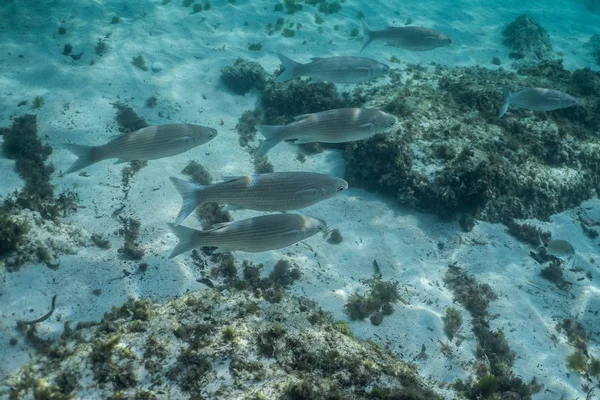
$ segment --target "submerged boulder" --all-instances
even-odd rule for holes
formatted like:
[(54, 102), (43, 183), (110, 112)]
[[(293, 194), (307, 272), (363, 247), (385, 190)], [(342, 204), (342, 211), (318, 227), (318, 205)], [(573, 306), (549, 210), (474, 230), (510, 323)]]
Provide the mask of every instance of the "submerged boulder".
[[(546, 218), (591, 197), (600, 185), (600, 139), (596, 136), (600, 125), (600, 99), (595, 90), (600, 74), (587, 69), (570, 72), (565, 70), (560, 62), (549, 62), (515, 73), (499, 70), (493, 71), (477, 67), (444, 69), (438, 67), (433, 73), (409, 67), (403, 80), (367, 90), (357, 89), (350, 96), (350, 101), (366, 107), (379, 107), (398, 116), (401, 121), (398, 131), (346, 145), (344, 155), (346, 162), (346, 179), (354, 186), (361, 186), (368, 190), (376, 190), (394, 197), (401, 203), (445, 217), (451, 217), (460, 212), (493, 222), (505, 222), (515, 218)], [(550, 87), (578, 96), (578, 104), (574, 107), (548, 112), (509, 109), (510, 115), (501, 120), (497, 119), (497, 109), (502, 105), (502, 87)]]
[(531, 17), (526, 15), (521, 15), (503, 29), (502, 33), (504, 37), (503, 44), (508, 47), (510, 52), (508, 57), (519, 60), (528, 58), (538, 61), (546, 60), (552, 58), (553, 50), (549, 35), (546, 30)]
[(221, 79), (225, 86), (235, 93), (242, 95), (247, 93), (252, 89), (262, 90), (264, 87), (267, 79), (265, 70), (259, 63), (238, 58), (233, 65), (224, 67), (221, 70)]

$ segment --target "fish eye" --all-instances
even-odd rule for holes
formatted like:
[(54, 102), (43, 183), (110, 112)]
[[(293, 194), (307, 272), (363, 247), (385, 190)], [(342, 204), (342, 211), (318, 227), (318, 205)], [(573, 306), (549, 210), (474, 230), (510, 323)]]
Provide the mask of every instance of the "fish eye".
[(338, 191), (340, 191), (340, 192), (344, 190), (345, 190), (344, 186), (339, 186)]
[(324, 229), (323, 225), (319, 225), (318, 227), (318, 231), (319, 229), (320, 231)]
[(395, 121), (393, 120), (391, 121), (390, 122), (390, 126), (394, 126), (395, 125)]

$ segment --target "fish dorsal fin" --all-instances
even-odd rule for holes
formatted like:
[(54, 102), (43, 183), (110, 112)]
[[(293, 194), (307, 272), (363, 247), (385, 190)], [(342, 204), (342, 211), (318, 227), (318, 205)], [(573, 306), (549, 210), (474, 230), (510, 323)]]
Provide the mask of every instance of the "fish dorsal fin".
[(222, 176), (221, 179), (224, 182), (228, 182), (236, 180), (243, 178), (245, 178), (245, 176)]
[(314, 115), (313, 113), (308, 113), (310, 114), (304, 114), (293, 117), (294, 121), (296, 121), (307, 118)]

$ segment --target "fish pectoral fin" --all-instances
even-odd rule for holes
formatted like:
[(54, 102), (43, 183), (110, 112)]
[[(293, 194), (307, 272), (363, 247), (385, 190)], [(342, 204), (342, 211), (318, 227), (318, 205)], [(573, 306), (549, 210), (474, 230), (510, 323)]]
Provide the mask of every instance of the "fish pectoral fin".
[(224, 182), (228, 182), (236, 180), (242, 178), (244, 178), (244, 176), (221, 176), (221, 180)]
[(294, 196), (299, 199), (305, 200), (311, 200), (316, 199), (318, 198), (319, 190), (315, 189), (306, 189), (304, 190), (300, 190), (294, 193)]
[(288, 238), (297, 238), (302, 232), (302, 230), (297, 229), (295, 230), (291, 230), (281, 234), (281, 237)]
[(294, 121), (296, 121), (315, 115), (312, 113), (308, 113), (310, 114), (304, 114), (293, 117)]
[(233, 250), (223, 247), (218, 247), (211, 253), (214, 254), (218, 254), (227, 253), (233, 251)]
[(168, 144), (174, 144), (187, 142), (193, 139), (192, 138), (191, 136), (184, 136), (182, 137), (175, 138), (169, 141)]
[(232, 211), (244, 209), (245, 208), (238, 205), (232, 204), (227, 203), (222, 209), (222, 211)]
[(359, 126), (359, 129), (363, 131), (370, 131), (374, 129), (375, 127), (376, 126), (372, 123), (366, 123)]
[(310, 143), (313, 141), (308, 141), (304, 139), (296, 139), (292, 142), (297, 145), (298, 144), (303, 144)]
[(221, 222), (223, 223), (218, 223), (211, 225), (209, 230), (211, 231), (223, 228), (229, 225), (232, 222)]

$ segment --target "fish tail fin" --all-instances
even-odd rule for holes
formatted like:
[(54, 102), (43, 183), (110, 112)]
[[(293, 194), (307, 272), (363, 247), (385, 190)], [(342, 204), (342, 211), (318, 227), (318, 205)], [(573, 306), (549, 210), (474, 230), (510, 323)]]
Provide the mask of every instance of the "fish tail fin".
[(256, 157), (264, 156), (267, 152), (281, 141), (279, 136), (279, 132), (283, 125), (257, 125), (256, 128), (265, 138), (257, 150), (255, 154)]
[(93, 146), (88, 146), (72, 144), (64, 144), (65, 148), (78, 157), (78, 158), (65, 173), (71, 173), (77, 171), (86, 167), (98, 161), (94, 156), (93, 151), (96, 148)]
[(373, 39), (372, 35), (373, 31), (369, 26), (364, 18), (362, 18), (363, 36), (363, 43), (362, 47), (360, 51), (361, 53), (368, 45)]
[(285, 69), (275, 80), (275, 82), (281, 82), (293, 79), (297, 76), (295, 74), (297, 67), (301, 64), (282, 54), (277, 53), (277, 55)]
[(174, 226), (178, 226), (181, 222), (199, 206), (205, 203), (205, 186), (199, 185), (173, 177), (169, 178), (182, 198), (182, 205), (174, 223)]
[(503, 91), (504, 93), (504, 97), (503, 104), (500, 110), (498, 118), (502, 118), (502, 117), (506, 112), (507, 111), (510, 104), (511, 93), (509, 89), (505, 87)]
[(194, 229), (182, 226), (176, 226), (170, 223), (168, 225), (173, 233), (176, 235), (179, 241), (169, 256), (169, 259), (181, 254), (195, 247), (197, 247), (194, 243), (194, 238), (198, 232)]

